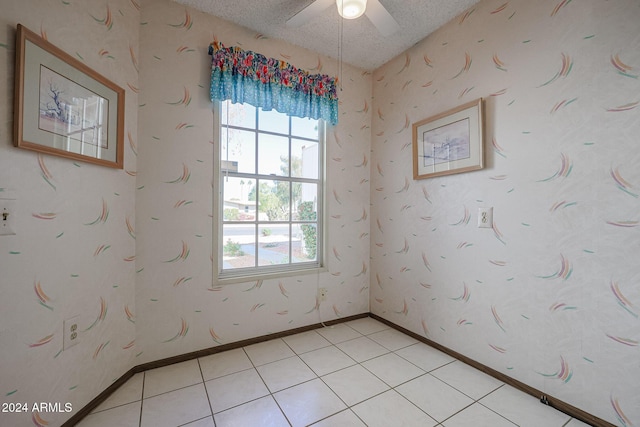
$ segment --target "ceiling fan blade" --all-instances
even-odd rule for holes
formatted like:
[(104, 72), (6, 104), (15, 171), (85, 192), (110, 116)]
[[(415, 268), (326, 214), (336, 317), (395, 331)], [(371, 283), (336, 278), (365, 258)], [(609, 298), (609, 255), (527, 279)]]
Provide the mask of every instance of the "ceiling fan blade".
[(399, 25), (382, 4), (377, 0), (368, 0), (365, 14), (371, 21), (381, 34), (385, 37), (389, 36), (401, 29)]
[(325, 11), (328, 7), (335, 3), (335, 0), (316, 0), (308, 6), (300, 11), (292, 17), (286, 21), (286, 27), (298, 27)]

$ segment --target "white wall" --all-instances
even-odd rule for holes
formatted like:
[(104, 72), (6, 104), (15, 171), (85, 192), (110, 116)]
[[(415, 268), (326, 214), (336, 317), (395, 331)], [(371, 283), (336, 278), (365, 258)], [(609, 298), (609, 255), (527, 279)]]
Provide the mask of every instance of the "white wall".
[[(29, 412), (25, 414), (0, 413), (0, 426), (33, 426), (35, 421), (53, 426), (62, 424), (73, 413), (42, 413), (32, 421), (31, 406), (34, 402), (71, 403), (75, 413), (134, 365), (135, 319), (128, 319), (125, 308), (135, 315), (135, 237), (128, 227), (135, 225), (135, 185), (137, 130), (137, 98), (138, 73), (133, 59), (137, 56), (140, 14), (134, 3), (128, 0), (72, 2), (48, 2), (26, 0), (2, 2), (0, 19), (0, 197), (14, 198), (15, 236), (0, 236), (0, 397), (0, 402), (29, 403)], [(18, 23), (45, 37), (51, 42), (125, 89), (125, 170), (117, 170), (13, 148), (13, 87), (15, 48), (15, 30)], [(63, 320), (79, 314), (80, 343), (63, 352)]]
[[(208, 95), (209, 61), (207, 46), (216, 36), (227, 45), (238, 44), (270, 56), (283, 57), (298, 66), (330, 74), (337, 70), (335, 62), (283, 42), (256, 38), (251, 32), (169, 1), (94, 1), (81, 3), (12, 2), (2, 7), (0, 50), (6, 81), (0, 88), (0, 196), (16, 198), (16, 236), (0, 237), (0, 393), (6, 402), (72, 402), (74, 413), (40, 414), (43, 424), (60, 425), (129, 369), (144, 362), (368, 311), (368, 235), (370, 114), (360, 108), (371, 99), (371, 75), (345, 66), (349, 86), (341, 93), (341, 124), (331, 130), (328, 139), (329, 248), (328, 271), (322, 274), (215, 287), (210, 263), (214, 253), (212, 210), (213, 115)], [(12, 106), (15, 27), (19, 21), (126, 89), (125, 170), (113, 170), (17, 149), (12, 146)], [(62, 320), (80, 314), (81, 342), (70, 350), (62, 351)], [(31, 413), (11, 416), (0, 412), (0, 423), (15, 426), (32, 425)], [(329, 288), (329, 298), (316, 309), (316, 285)], [(183, 241), (188, 255), (176, 262), (166, 262), (183, 251)], [(169, 104), (184, 98), (187, 89), (189, 101), (175, 107)], [(183, 184), (167, 184), (186, 172)], [(94, 255), (102, 244), (108, 249)]]
[[(560, 2), (549, 0), (532, 2), (485, 0), (374, 73), (372, 160), (371, 311), (376, 314), (617, 425), (640, 424), (640, 345), (640, 267), (637, 261), (640, 254), (640, 147), (640, 80), (640, 4), (636, 0)], [(412, 179), (411, 126), (405, 126), (480, 97), (486, 98), (486, 168), (480, 171), (416, 181)], [(477, 208), (494, 207), (495, 229), (477, 229)], [(613, 65), (627, 64), (627, 76)]]
[[(138, 342), (143, 352), (137, 361), (148, 361), (360, 313), (368, 312), (369, 224), (369, 170), (370, 114), (361, 108), (371, 100), (371, 75), (345, 66), (345, 89), (339, 93), (340, 109), (339, 125), (329, 128), (327, 137), (328, 271), (324, 273), (220, 286), (213, 283), (212, 259), (215, 255), (216, 238), (212, 228), (213, 112), (209, 98), (210, 58), (206, 53), (210, 43), (216, 38), (226, 46), (235, 46), (287, 61), (300, 68), (332, 75), (338, 70), (336, 62), (285, 42), (258, 37), (252, 32), (214, 17), (166, 0), (145, 1), (142, 16), (140, 56), (141, 68), (140, 151), (137, 200), (137, 275)], [(316, 310), (316, 286), (329, 288), (328, 299)], [(188, 256), (167, 263), (182, 252), (184, 243)], [(169, 104), (184, 98), (186, 89), (190, 100), (178, 105)], [(167, 183), (183, 176), (185, 169), (190, 177), (177, 183)]]

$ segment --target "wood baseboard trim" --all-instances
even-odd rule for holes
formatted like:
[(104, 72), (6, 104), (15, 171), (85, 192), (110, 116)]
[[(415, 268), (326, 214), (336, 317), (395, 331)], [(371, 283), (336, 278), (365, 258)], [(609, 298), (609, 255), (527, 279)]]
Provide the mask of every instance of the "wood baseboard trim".
[(78, 423), (85, 417), (88, 415), (103, 402), (114, 392), (120, 387), (126, 383), (129, 379), (135, 375), (136, 371), (136, 367), (129, 370), (110, 385), (95, 398), (77, 412), (70, 418), (62, 424), (62, 427), (70, 427), (74, 426)]
[(545, 398), (548, 405), (570, 416), (595, 427), (614, 427), (616, 426), (591, 414), (581, 409), (567, 403), (506, 375), (459, 353), (427, 338), (404, 328), (375, 314), (369, 312), (369, 317), (379, 321), (393, 328), (451, 356), (466, 364), (471, 366), (507, 384), (539, 399)]
[(115, 381), (95, 398), (77, 412), (68, 420), (62, 424), (62, 427), (73, 427), (89, 414), (103, 402), (114, 392), (134, 375), (140, 372), (194, 359), (267, 341), (317, 329), (326, 326), (330, 326), (362, 318), (369, 317), (371, 313), (362, 313), (360, 314), (314, 324), (248, 339), (205, 349), (146, 363), (135, 366), (128, 371)]

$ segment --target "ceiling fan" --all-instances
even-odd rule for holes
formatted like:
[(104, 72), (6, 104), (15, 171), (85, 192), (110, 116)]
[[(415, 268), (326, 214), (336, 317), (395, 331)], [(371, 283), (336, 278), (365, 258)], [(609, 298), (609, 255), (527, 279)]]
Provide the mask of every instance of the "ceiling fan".
[(364, 13), (384, 37), (389, 36), (399, 30), (400, 26), (381, 3), (377, 0), (316, 0), (286, 21), (286, 27), (296, 27), (300, 26), (311, 19), (315, 16), (322, 13), (335, 3), (341, 16), (346, 19), (354, 19), (359, 17)]

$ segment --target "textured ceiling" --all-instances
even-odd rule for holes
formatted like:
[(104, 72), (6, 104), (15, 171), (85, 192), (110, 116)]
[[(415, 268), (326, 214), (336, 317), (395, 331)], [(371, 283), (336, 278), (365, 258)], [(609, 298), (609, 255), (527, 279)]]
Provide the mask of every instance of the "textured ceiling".
[[(366, 16), (353, 20), (344, 20), (342, 32), (343, 48), (342, 57), (344, 62), (366, 70), (372, 70), (380, 66), (418, 42), (477, 2), (479, 0), (380, 0), (380, 2), (395, 19), (401, 27), (400, 31), (387, 37), (382, 37)], [(341, 19), (334, 5), (298, 28), (286, 28), (285, 22), (313, 1), (307, 0), (173, 0), (179, 3), (184, 4), (247, 28), (268, 37), (286, 40), (291, 43), (334, 58), (339, 56)]]

